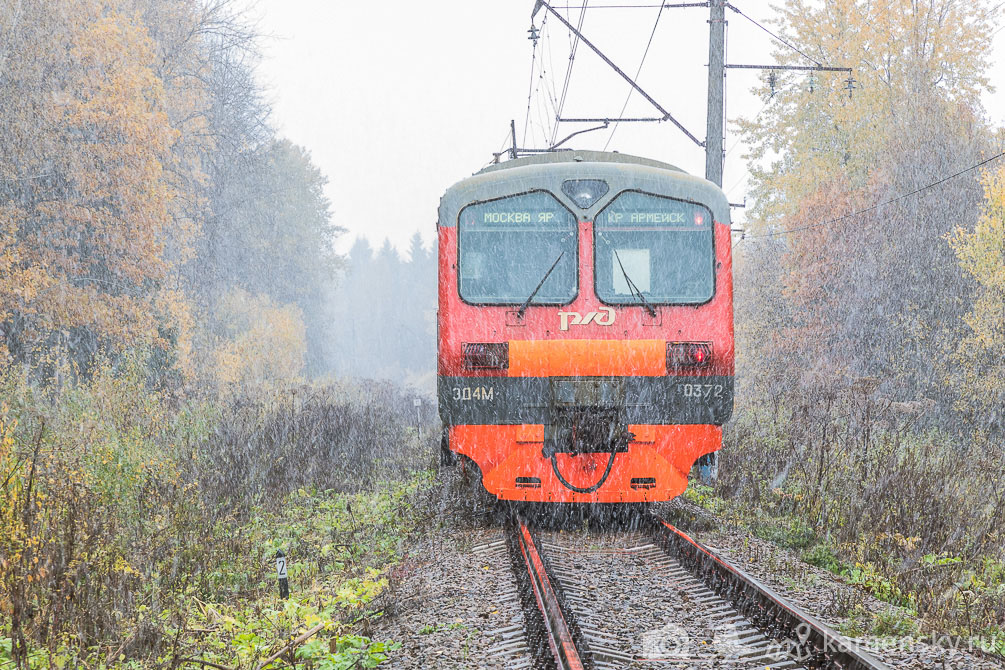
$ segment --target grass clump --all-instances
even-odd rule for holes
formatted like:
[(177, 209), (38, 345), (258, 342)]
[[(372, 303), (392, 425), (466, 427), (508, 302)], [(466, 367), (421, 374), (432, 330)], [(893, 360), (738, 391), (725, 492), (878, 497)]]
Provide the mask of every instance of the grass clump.
[(802, 561), (836, 574), (840, 574), (844, 568), (834, 549), (825, 543), (820, 542), (814, 544), (800, 553)]
[(766, 517), (753, 520), (751, 530), (755, 536), (787, 548), (796, 549), (806, 549), (813, 545), (817, 542), (817, 536), (813, 529), (802, 520), (796, 517)]

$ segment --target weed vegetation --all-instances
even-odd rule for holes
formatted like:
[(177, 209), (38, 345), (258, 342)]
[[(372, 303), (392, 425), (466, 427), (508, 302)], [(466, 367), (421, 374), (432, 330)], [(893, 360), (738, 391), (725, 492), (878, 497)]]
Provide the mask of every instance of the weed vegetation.
[[(761, 82), (766, 111), (738, 122), (740, 133), (751, 147), (749, 192), (755, 203), (746, 213), (743, 238), (734, 241), (737, 412), (727, 432), (718, 494), (747, 509), (755, 532), (803, 553), (805, 558), (917, 613), (928, 631), (1005, 638), (1005, 354), (1005, 256), (1005, 182), (1001, 124), (991, 121), (980, 101), (991, 80), (983, 46), (994, 32), (995, 2), (956, 0), (897, 13), (871, 2), (826, 3), (786, 0), (777, 26), (802, 53), (829, 53), (855, 69), (847, 85)], [(779, 47), (778, 61), (794, 65), (802, 56)], [(945, 54), (917, 48), (924, 43), (951, 45)], [(833, 32), (821, 28), (835, 23), (855, 29)], [(864, 65), (878, 59), (889, 65), (884, 71)], [(865, 627), (901, 629), (876, 620)]]
[[(431, 486), (432, 429), (419, 440), (412, 398), (389, 384), (284, 387), (247, 395), (186, 399), (148, 387), (147, 360), (138, 357), (100, 365), (77, 383), (38, 385), (12, 367), (0, 381), (0, 667), (38, 668), (245, 668), (296, 667), (322, 669), (375, 666), (395, 647), (392, 641), (369, 639), (369, 621), (393, 605), (388, 577), (406, 537), (426, 519)], [(280, 549), (288, 559), (289, 600), (279, 599), (275, 557)], [(313, 633), (284, 653), (289, 641)]]
[(905, 636), (928, 632), (983, 637), (1005, 655), (1005, 541), (1003, 521), (1005, 503), (999, 447), (987, 441), (962, 439), (932, 427), (919, 426), (873, 405), (868, 397), (850, 394), (806, 416), (787, 415), (782, 407), (768, 414), (745, 411), (726, 429), (720, 477), (716, 490), (693, 484), (687, 495), (693, 501), (722, 516), (740, 521), (759, 537), (796, 551), (805, 562), (823, 568), (916, 616), (922, 626), (895, 616), (852, 612), (849, 633)]

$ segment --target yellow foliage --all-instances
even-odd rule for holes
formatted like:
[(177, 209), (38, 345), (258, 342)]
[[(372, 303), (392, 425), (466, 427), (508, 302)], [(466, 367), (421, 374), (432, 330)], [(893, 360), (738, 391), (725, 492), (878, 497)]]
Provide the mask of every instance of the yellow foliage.
[(256, 296), (236, 288), (223, 298), (217, 308), (217, 317), (228, 333), (219, 343), (215, 352), (215, 377), (220, 385), (245, 387), (292, 380), (302, 373), (306, 348), (306, 337), (302, 311), (295, 305), (277, 305), (264, 295)]
[(191, 379), (195, 373), (193, 341), (195, 322), (191, 304), (183, 292), (177, 289), (162, 289), (154, 297), (154, 307), (159, 321), (170, 326), (174, 340), (169, 343), (163, 342), (159, 344), (162, 348), (173, 351), (176, 359), (175, 368), (186, 378)]
[(961, 266), (978, 284), (977, 298), (965, 320), (971, 333), (960, 342), (955, 359), (962, 369), (954, 371), (952, 383), (959, 383), (958, 375), (963, 375), (964, 383), (959, 385), (970, 391), (960, 401), (961, 409), (1001, 411), (1001, 407), (1005, 406), (1005, 166), (984, 176), (985, 210), (972, 233), (958, 228), (951, 237), (950, 242), (958, 257)]
[(5, 356), (12, 341), (23, 352), (71, 342), (83, 332), (121, 348), (146, 343), (170, 350), (160, 334), (166, 330), (183, 340), (188, 326), (178, 292), (161, 293), (172, 272), (190, 257), (197, 224), (177, 212), (180, 188), (175, 147), (181, 133), (172, 125), (164, 83), (157, 71), (162, 62), (141, 16), (127, 13), (125, 0), (79, 0), (56, 12), (48, 2), (26, 0), (11, 30), (0, 93), (8, 101), (0, 134), (0, 176), (11, 192), (0, 207), (0, 321), (13, 324), (0, 338), (0, 356)]
[[(18, 616), (23, 629), (34, 634), (46, 630), (38, 624), (56, 608), (62, 615), (48, 635), (55, 635), (75, 617), (92, 622), (118, 615), (111, 606), (118, 597), (130, 602), (141, 579), (150, 574), (149, 557), (150, 545), (134, 541), (145, 533), (162, 538), (165, 528), (155, 513), (169, 508), (174, 515), (193, 498), (182, 485), (186, 441), (199, 435), (163, 394), (147, 389), (145, 356), (136, 354), (118, 357), (114, 363), (99, 359), (88, 383), (63, 387), (58, 393), (42, 393), (30, 383), (28, 373), (19, 366), (0, 370), (0, 513), (0, 619)], [(91, 580), (101, 583), (101, 588), (77, 589), (73, 586)]]
[[(825, 65), (853, 68), (854, 88), (849, 95), (845, 72), (814, 73), (811, 78), (804, 74), (778, 74), (774, 94), (766, 81), (755, 91), (767, 101), (762, 114), (737, 124), (753, 148), (749, 158), (774, 161), (769, 165), (757, 165), (752, 169), (759, 212), (768, 220), (795, 214), (804, 198), (814, 193), (818, 186), (841, 175), (854, 190), (866, 185), (872, 171), (888, 150), (891, 132), (924, 123), (923, 115), (954, 115), (953, 109), (968, 105), (989, 87), (987, 40), (995, 14), (984, 0), (937, 0), (921, 3), (911, 0), (868, 1), (864, 0), (787, 0), (781, 9), (784, 34), (806, 54)], [(779, 48), (774, 57), (784, 64), (807, 65), (806, 59), (787, 48)], [(971, 123), (966, 114), (958, 113), (960, 124)]]

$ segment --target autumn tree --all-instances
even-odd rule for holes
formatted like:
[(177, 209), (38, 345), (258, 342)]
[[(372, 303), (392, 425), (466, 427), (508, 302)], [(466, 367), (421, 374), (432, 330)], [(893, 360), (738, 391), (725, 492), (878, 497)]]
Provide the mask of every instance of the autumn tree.
[(983, 183), (986, 201), (983, 213), (974, 230), (969, 231), (961, 227), (954, 230), (951, 243), (963, 269), (978, 285), (974, 302), (965, 319), (968, 330), (966, 336), (959, 340), (947, 381), (951, 384), (959, 384), (966, 391), (959, 397), (958, 408), (984, 438), (992, 429), (1000, 435), (1005, 432), (1005, 168), (999, 168), (985, 176)]
[[(791, 350), (814, 353), (804, 366), (780, 368), (806, 401), (806, 391), (846, 386), (858, 377), (882, 379), (885, 393), (910, 399), (942, 390), (942, 373), (952, 349), (944, 344), (958, 339), (970, 289), (942, 236), (958, 225), (973, 226), (981, 197), (972, 175), (963, 175), (945, 188), (921, 188), (980, 161), (989, 146), (989, 132), (973, 99), (988, 86), (984, 45), (992, 13), (984, 4), (951, 0), (932, 3), (894, 3), (895, 7), (845, 0), (832, 0), (821, 5), (793, 0), (782, 9), (785, 35), (811, 58), (827, 64), (853, 67), (857, 86), (850, 94), (838, 75), (818, 76), (813, 83), (793, 77), (782, 81), (764, 115), (741, 125), (753, 147), (756, 205), (752, 238), (739, 247), (737, 303), (749, 299), (748, 282), (786, 296), (788, 310), (756, 315)], [(767, 240), (780, 242), (780, 273), (763, 276), (744, 275), (748, 257), (762, 253)], [(744, 357), (754, 365), (778, 365), (785, 357), (766, 346)], [(788, 63), (801, 57), (787, 49), (776, 56)], [(750, 339), (741, 332), (750, 325), (740, 322), (740, 340)], [(758, 368), (757, 378), (771, 377)]]
[[(880, 4), (861, 0), (827, 0), (823, 3), (789, 0), (780, 8), (783, 36), (816, 63), (853, 68), (854, 88), (848, 91), (844, 73), (785, 74), (770, 87), (766, 78), (757, 92), (771, 102), (757, 118), (741, 121), (739, 127), (751, 147), (753, 194), (757, 196), (757, 215), (769, 224), (794, 213), (803, 197), (815, 190), (817, 185), (840, 175), (854, 188), (865, 187), (878, 164), (882, 165), (896, 131), (918, 122), (916, 111), (937, 102), (943, 105), (969, 104), (989, 87), (987, 42), (995, 13), (985, 0), (938, 0), (922, 3), (903, 0)], [(780, 46), (773, 57), (782, 64), (807, 65), (806, 57)]]
[(303, 149), (277, 137), (268, 123), (269, 108), (254, 77), (256, 34), (241, 18), (234, 0), (86, 0), (63, 7), (33, 0), (0, 5), (0, 89), (4, 102), (0, 136), (0, 355), (28, 363), (46, 358), (52, 350), (65, 351), (78, 363), (87, 363), (101, 347), (112, 353), (140, 345), (154, 348), (151, 371), (158, 380), (196, 375), (196, 359), (212, 361), (212, 345), (235, 325), (221, 321), (222, 303), (240, 290), (281, 310), (307, 325), (308, 362), (315, 373), (325, 370), (326, 300), (339, 265), (324, 178)]
[(222, 333), (212, 350), (214, 358), (215, 378), (223, 390), (235, 390), (243, 392), (248, 388), (294, 379), (303, 373), (306, 342), (303, 316), (296, 304), (278, 305), (265, 296), (254, 296), (240, 289), (232, 289), (217, 305)]
[[(208, 193), (210, 210), (197, 258), (188, 268), (188, 277), (194, 291), (200, 295), (211, 319), (217, 321), (213, 306), (236, 287), (255, 295), (266, 296), (279, 305), (296, 305), (304, 320), (307, 342), (307, 363), (312, 374), (320, 374), (330, 366), (325, 354), (331, 328), (327, 302), (342, 263), (333, 246), (341, 229), (334, 225), (329, 203), (324, 191), (327, 180), (312, 162), (306, 150), (285, 140), (270, 138), (257, 148), (252, 142), (222, 148), (212, 167), (212, 186)], [(229, 156), (233, 162), (221, 160)]]
[(39, 354), (41, 347), (56, 347), (91, 355), (103, 341), (119, 346), (144, 342), (166, 347), (166, 333), (181, 341), (188, 327), (186, 305), (170, 278), (175, 265), (187, 256), (195, 227), (176, 221), (170, 212), (179, 193), (171, 172), (177, 162), (172, 150), (178, 135), (167, 114), (163, 82), (156, 76), (154, 48), (146, 28), (111, 0), (83, 0), (55, 13), (49, 3), (27, 0), (6, 12), (4, 76), (0, 80), (5, 109), (0, 126), (1, 229), (5, 238), (3, 275), (0, 284), (5, 349), (21, 361)]

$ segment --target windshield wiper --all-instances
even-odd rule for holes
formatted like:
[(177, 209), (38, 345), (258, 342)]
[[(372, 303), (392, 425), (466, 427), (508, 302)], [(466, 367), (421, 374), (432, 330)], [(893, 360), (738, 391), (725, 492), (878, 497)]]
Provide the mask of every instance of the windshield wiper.
[(524, 302), (519, 309), (517, 313), (519, 318), (522, 318), (526, 310), (535, 296), (541, 288), (564, 255), (564, 249), (542, 278), (528, 298)]
[(651, 317), (656, 318), (656, 312), (652, 305), (648, 302), (626, 272), (624, 268), (617, 250), (612, 248), (622, 273), (633, 296), (637, 296), (647, 310)]

